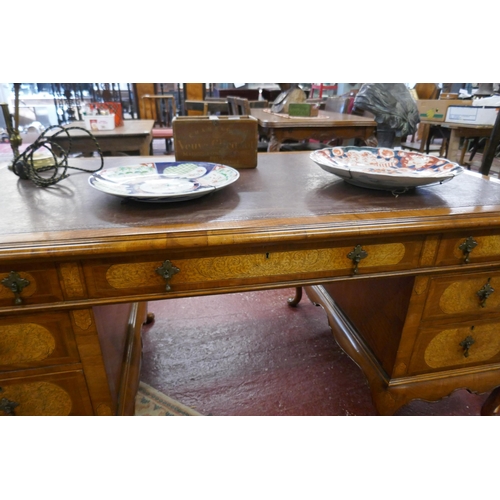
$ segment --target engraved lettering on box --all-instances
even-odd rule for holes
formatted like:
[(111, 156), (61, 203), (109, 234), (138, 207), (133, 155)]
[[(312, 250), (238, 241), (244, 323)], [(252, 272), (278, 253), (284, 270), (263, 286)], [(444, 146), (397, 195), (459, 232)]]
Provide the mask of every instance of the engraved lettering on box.
[[(477, 292), (484, 284), (484, 278), (477, 279), (465, 280), (451, 283), (444, 291), (439, 302), (439, 306), (442, 311), (447, 314), (452, 314), (463, 313), (469, 311), (477, 311), (483, 309), (487, 311), (500, 308), (500, 294), (492, 294), (488, 299), (488, 306), (482, 309), (478, 297)], [(492, 286), (498, 289), (500, 282), (499, 278), (492, 278), (490, 282)]]
[(84, 287), (80, 277), (79, 268), (77, 264), (71, 263), (60, 264), (60, 271), (63, 279), (63, 283), (66, 293), (69, 298), (74, 298), (83, 297), (85, 293)]
[(41, 325), (32, 323), (23, 323), (19, 324), (0, 325), (0, 365), (4, 365), (44, 360), (54, 351), (56, 344), (55, 340), (51, 333)]
[[(471, 254), (474, 258), (481, 257), (485, 257), (500, 256), (500, 235), (491, 235), (489, 236), (473, 237), (477, 242), (477, 246), (473, 250)], [(461, 239), (454, 247), (454, 256), (460, 259), (463, 258), (463, 254), (459, 246), (462, 241)]]
[(11, 401), (15, 401), (19, 404), (14, 410), (15, 416), (66, 416), (70, 414), (72, 407), (72, 403), (70, 395), (62, 388), (54, 383), (44, 382), (38, 382), (34, 383), (28, 383), (8, 385), (2, 385), (2, 396)]
[[(244, 278), (279, 275), (292, 273), (313, 272), (348, 269), (352, 267), (352, 263), (346, 256), (352, 248), (343, 247), (341, 248), (296, 251), (286, 252), (272, 252), (257, 254), (217, 257), (211, 257), (189, 260), (175, 259), (175, 265), (183, 271), (171, 277), (171, 283), (186, 283), (204, 281), (213, 281), (221, 279)], [(152, 263), (140, 263), (136, 264), (119, 264), (111, 266), (106, 273), (106, 279), (114, 289), (148, 287), (165, 282), (154, 271), (159, 266)], [(362, 262), (367, 266), (397, 265), (403, 258), (405, 253), (405, 246), (400, 243), (366, 246), (369, 256)]]
[(497, 356), (500, 352), (500, 336), (498, 333), (500, 327), (499, 323), (475, 326), (474, 333), (474, 348), (470, 350), (467, 357), (464, 356), (464, 348), (460, 344), (470, 333), (470, 328), (466, 327), (462, 328), (444, 330), (434, 337), (425, 350), (424, 359), (427, 365), (432, 368), (441, 368), (456, 365), (470, 364), (487, 361)]
[(71, 312), (75, 323), (79, 328), (83, 330), (87, 330), (92, 324), (92, 318), (88, 310), (84, 309), (85, 310), (75, 310)]

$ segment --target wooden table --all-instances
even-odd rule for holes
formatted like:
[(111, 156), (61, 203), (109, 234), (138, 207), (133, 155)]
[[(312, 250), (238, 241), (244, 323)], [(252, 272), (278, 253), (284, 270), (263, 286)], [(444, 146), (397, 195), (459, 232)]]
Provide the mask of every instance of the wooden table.
[[(459, 387), (482, 393), (492, 391), (483, 408), (485, 414), (499, 410), (500, 361), (500, 181), (468, 172), (446, 184), (419, 188), (396, 198), (391, 193), (352, 186), (316, 166), (306, 153), (262, 153), (256, 169), (242, 169), (238, 181), (224, 189), (190, 201), (159, 204), (126, 201), (95, 190), (88, 185), (88, 174), (75, 171), (58, 184), (45, 190), (17, 177), (5, 167), (0, 168), (0, 181), (3, 188), (0, 231), (0, 412), (17, 414), (98, 415), (133, 414), (140, 369), (141, 322), (145, 319), (147, 301), (252, 290), (306, 286), (307, 294), (326, 309), (336, 340), (361, 368), (368, 379), (376, 407), (381, 414), (391, 414), (414, 397), (437, 401)], [(149, 157), (105, 158), (105, 168), (153, 160)], [(70, 161), (74, 167), (94, 168), (93, 158)], [(498, 290), (486, 298), (488, 286)]]
[[(122, 153), (144, 155), (149, 155), (154, 120), (148, 119), (146, 120), (124, 120), (123, 125), (111, 130), (92, 131), (102, 151), (108, 153)], [(96, 151), (95, 143), (85, 131), (76, 129), (71, 131), (71, 152), (80, 152), (89, 155)], [(67, 150), (69, 146), (69, 141), (65, 133), (60, 133), (51, 139), (64, 149)], [(83, 122), (74, 122), (64, 126), (65, 128), (74, 127), (78, 127), (85, 128)], [(54, 133), (58, 133), (57, 128)]]
[(251, 109), (251, 115), (258, 119), (260, 135), (266, 135), (269, 139), (268, 152), (279, 152), (282, 143), (287, 139), (300, 140), (314, 139), (323, 142), (328, 142), (336, 138), (347, 139), (359, 138), (365, 140), (375, 133), (376, 123), (372, 118), (319, 110), (319, 117), (283, 117), (257, 108)]
[[(475, 125), (441, 122), (423, 119), (421, 122), (427, 125), (439, 126), (450, 130), (450, 136), (447, 155), (446, 157), (450, 160), (457, 162), (461, 165), (464, 164), (465, 155), (467, 151), (466, 144), (465, 147), (460, 147), (462, 139), (467, 140), (473, 138), (487, 138), (487, 143), (484, 150), (486, 151), (489, 143), (489, 139), (493, 129), (493, 125)], [(422, 143), (427, 140), (427, 136), (422, 138)]]

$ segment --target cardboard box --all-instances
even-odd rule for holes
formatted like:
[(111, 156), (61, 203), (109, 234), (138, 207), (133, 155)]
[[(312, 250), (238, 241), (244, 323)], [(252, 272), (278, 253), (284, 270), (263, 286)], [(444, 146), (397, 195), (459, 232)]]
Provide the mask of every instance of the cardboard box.
[(109, 115), (85, 115), (84, 118), (85, 128), (90, 131), (109, 130), (113, 130), (115, 127), (115, 117), (114, 113)]
[(437, 99), (433, 100), (416, 100), (420, 119), (426, 119), (436, 121), (444, 122), (449, 106), (457, 105), (464, 106), (471, 106), (472, 101), (457, 100), (451, 99)]
[(186, 116), (176, 117), (173, 121), (174, 149), (176, 161), (202, 161), (227, 165), (237, 169), (252, 168), (257, 167), (258, 124), (258, 120), (251, 116), (212, 116)]
[(461, 123), (471, 125), (494, 125), (498, 113), (500, 108), (496, 107), (461, 106), (449, 106), (446, 117), (446, 122), (451, 123)]

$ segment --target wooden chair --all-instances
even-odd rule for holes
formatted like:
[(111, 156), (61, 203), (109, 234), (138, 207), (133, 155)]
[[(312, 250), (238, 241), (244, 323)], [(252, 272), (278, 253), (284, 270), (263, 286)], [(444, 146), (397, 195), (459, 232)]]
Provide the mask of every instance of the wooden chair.
[(330, 90), (337, 91), (338, 85), (336, 84), (331, 85), (327, 85), (322, 83), (312, 83), (311, 86), (310, 95), (309, 93), (309, 98), (314, 98), (314, 94), (315, 90), (318, 90), (318, 95), (320, 99), (323, 97), (323, 91), (326, 90)]
[(248, 99), (240, 97), (234, 96), (227, 96), (227, 99), (229, 107), (229, 113), (232, 115), (250, 115), (251, 111), (250, 110), (250, 104)]
[[(155, 120), (155, 124), (152, 130), (152, 139), (165, 139), (166, 153), (170, 153), (173, 140), (172, 120), (177, 114), (175, 99), (173, 95), (152, 95), (146, 94), (141, 97), (143, 114), (145, 119), (151, 119)], [(150, 150), (150, 155), (153, 155), (153, 141), (151, 141)]]

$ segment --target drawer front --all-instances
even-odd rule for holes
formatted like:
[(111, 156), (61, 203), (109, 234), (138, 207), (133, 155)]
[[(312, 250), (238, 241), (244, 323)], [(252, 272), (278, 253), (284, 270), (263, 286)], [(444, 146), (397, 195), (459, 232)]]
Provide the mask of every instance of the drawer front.
[[(334, 248), (309, 249), (290, 251), (274, 251), (258, 253), (194, 258), (171, 257), (164, 261), (156, 259), (149, 260), (96, 261), (84, 264), (84, 271), (87, 289), (90, 297), (105, 297), (178, 291), (212, 289), (250, 284), (264, 284), (289, 280), (313, 279), (353, 275), (356, 262), (347, 256), (355, 252), (355, 246), (345, 246)], [(421, 241), (404, 243), (398, 242), (382, 244), (363, 245), (360, 250), (366, 253), (359, 261), (357, 273), (363, 274), (388, 270), (399, 270), (417, 267), (421, 248)]]
[(48, 264), (43, 268), (35, 267), (24, 263), (18, 267), (12, 268), (0, 267), (0, 307), (10, 307), (16, 305), (29, 305), (61, 301), (63, 297), (56, 268), (52, 265)]
[(442, 239), (438, 252), (437, 259), (437, 265), (456, 265), (461, 263), (466, 264), (466, 260), (471, 263), (481, 263), (493, 261), (500, 261), (500, 231), (492, 232), (476, 231), (472, 231), (468, 234), (461, 233), (448, 236)]
[(0, 317), (0, 372), (28, 368), (35, 368), (54, 365), (76, 363), (80, 360), (72, 329), (69, 312), (59, 312), (32, 314), (19, 314)]
[(41, 375), (23, 378), (0, 379), (0, 416), (57, 416), (80, 415), (86, 416), (94, 414), (88, 394), (84, 374), (80, 371)]
[(441, 318), (473, 314), (481, 316), (500, 312), (500, 271), (491, 273), (482, 273), (466, 275), (456, 275), (431, 279), (428, 296), (425, 307), (423, 319)]
[(468, 322), (463, 324), (457, 323), (439, 327), (424, 328), (419, 333), (411, 360), (409, 369), (410, 375), (443, 370), (457, 369), (474, 366), (500, 362), (500, 319), (489, 322), (485, 321)]

